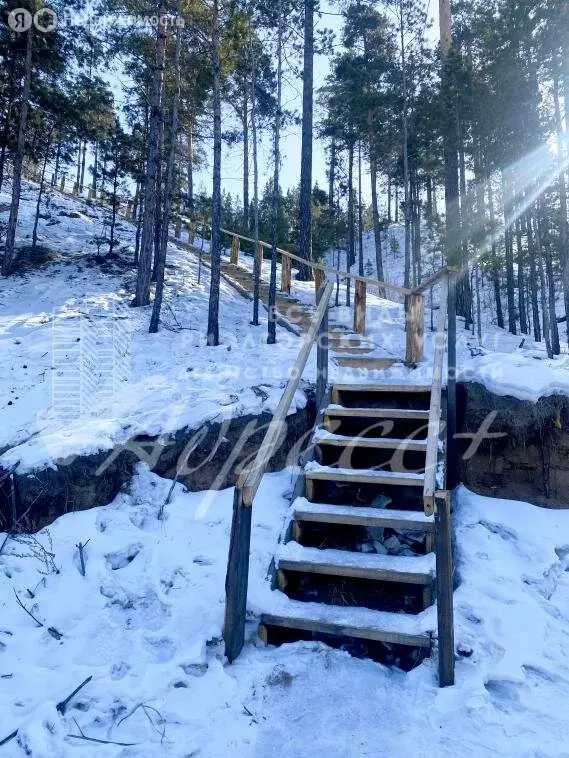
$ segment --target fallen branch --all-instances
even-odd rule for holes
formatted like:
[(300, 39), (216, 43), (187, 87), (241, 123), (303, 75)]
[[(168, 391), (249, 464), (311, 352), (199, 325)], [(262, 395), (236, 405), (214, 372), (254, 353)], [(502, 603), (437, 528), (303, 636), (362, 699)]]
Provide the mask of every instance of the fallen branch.
[(90, 540), (88, 540), (85, 543), (79, 542), (76, 546), (79, 552), (81, 571), (82, 576), (85, 577), (86, 575), (84, 552), (85, 547), (87, 546)]
[(131, 746), (135, 746), (139, 743), (129, 743), (106, 740), (90, 737), (85, 734), (79, 725), (75, 718), (72, 718), (75, 724), (80, 733), (79, 735), (70, 734), (66, 735), (71, 738), (78, 739), (99, 744), (112, 745), (124, 747)]
[(32, 612), (27, 609), (20, 599), (15, 589), (13, 591), (17, 601), (20, 606), (34, 621), (38, 626), (43, 628), (44, 624), (37, 619), (33, 614)]
[[(56, 705), (56, 710), (63, 716), (67, 707), (67, 706), (73, 697), (92, 680), (92, 676), (90, 676), (85, 680), (67, 697)], [(18, 735), (19, 727), (10, 734), (7, 737), (0, 741), (0, 747), (4, 746)]]

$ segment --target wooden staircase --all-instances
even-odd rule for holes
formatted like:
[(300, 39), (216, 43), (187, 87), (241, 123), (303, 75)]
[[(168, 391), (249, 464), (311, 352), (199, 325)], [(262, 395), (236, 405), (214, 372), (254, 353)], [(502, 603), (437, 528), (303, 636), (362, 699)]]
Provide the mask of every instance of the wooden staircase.
[[(435, 575), (434, 535), (436, 528), (434, 517), (424, 515), (423, 494), (431, 386), (334, 385), (331, 404), (322, 411), (322, 422), (313, 435), (310, 459), (304, 466), (283, 542), (275, 557), (275, 591), (287, 596), (275, 601), (280, 610), (262, 615), (259, 635), (268, 643), (315, 637), (353, 649), (353, 639), (357, 639), (356, 651), (405, 665), (418, 661), (431, 645), (432, 620), (422, 619), (419, 613), (432, 604)], [(389, 429), (389, 437), (379, 436), (379, 428)], [(402, 645), (412, 649), (409, 656), (399, 650)]]
[[(457, 481), (456, 445), (456, 270), (445, 268), (406, 295), (406, 363), (411, 369), (423, 359), (424, 291), (441, 285), (431, 384), (378, 384), (377, 371), (390, 366), (396, 361), (369, 355), (375, 350), (357, 335), (365, 333), (365, 278), (350, 273), (344, 275), (355, 279), (354, 332), (328, 323), (333, 282), (324, 282), (319, 292), (317, 310), (263, 443), (253, 463), (242, 474), (236, 486), (226, 584), (224, 635), (226, 656), (231, 663), (239, 654), (245, 642), (252, 506), (263, 474), (281, 439), (287, 415), (313, 345), (317, 346), (316, 405), (319, 413), (310, 445), (301, 458), (302, 469), (294, 492), (288, 524), (272, 564), (273, 590), (260, 619), (259, 632), (262, 639), (275, 644), (302, 639), (317, 639), (409, 669), (433, 650), (437, 650), (440, 686), (454, 684), (453, 575), (450, 500)], [(369, 382), (328, 385), (329, 352), (336, 365), (371, 370)], [(447, 353), (447, 389), (443, 395), (443, 365)]]

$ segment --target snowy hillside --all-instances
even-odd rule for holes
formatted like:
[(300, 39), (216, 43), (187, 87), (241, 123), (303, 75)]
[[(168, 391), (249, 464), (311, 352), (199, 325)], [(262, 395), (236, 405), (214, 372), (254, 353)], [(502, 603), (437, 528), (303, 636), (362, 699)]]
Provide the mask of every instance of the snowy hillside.
[[(224, 582), (233, 492), (185, 493), (179, 485), (170, 504), (164, 505), (171, 483), (149, 473), (141, 463), (129, 490), (108, 506), (62, 517), (34, 540), (9, 539), (0, 553), (0, 741), (17, 729), (19, 735), (2, 749), (7, 756), (117, 758), (162, 756), (220, 758), (232, 754), (259, 758), (304, 756), (306, 744), (315, 758), (397, 757), (558, 758), (569, 755), (565, 698), (569, 684), (568, 645), (569, 553), (566, 547), (569, 513), (539, 509), (527, 504), (482, 498), (460, 489), (456, 518), (460, 587), (455, 591), (457, 664), (455, 688), (438, 690), (435, 660), (430, 659), (408, 674), (310, 642), (265, 649), (256, 639), (254, 617), (248, 629), (250, 642), (234, 666), (224, 665), (220, 638), (224, 605)], [(287, 509), (293, 474), (288, 471), (266, 476), (254, 507), (249, 605), (252, 611), (268, 597), (267, 571)], [(91, 675), (92, 679), (72, 700), (63, 716), (54, 707)], [(85, 542), (85, 577), (82, 573), (77, 543)], [(43, 626), (39, 626), (17, 603), (16, 596)]]

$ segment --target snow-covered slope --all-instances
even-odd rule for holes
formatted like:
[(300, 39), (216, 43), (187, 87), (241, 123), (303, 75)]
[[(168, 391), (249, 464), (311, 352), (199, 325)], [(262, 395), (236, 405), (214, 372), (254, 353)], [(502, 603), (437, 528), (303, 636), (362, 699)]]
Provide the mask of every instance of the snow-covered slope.
[[(437, 689), (436, 660), (427, 660), (408, 675), (312, 642), (265, 649), (255, 640), (256, 618), (251, 617), (249, 641), (236, 664), (225, 666), (220, 638), (223, 617), (224, 581), (234, 491), (186, 494), (177, 485), (170, 505), (164, 505), (171, 484), (140, 467), (129, 491), (105, 507), (64, 516), (28, 543), (9, 539), (0, 555), (0, 740), (18, 728), (19, 736), (2, 749), (9, 758), (66, 758), (77, 755), (93, 758), (157, 758), (161, 756), (223, 758), (228, 755), (333, 758), (391, 757), (560, 758), (569, 754), (565, 698), (569, 684), (569, 550), (567, 544), (569, 513), (540, 509), (527, 504), (479, 497), (461, 488), (456, 514), (459, 584), (455, 594), (457, 663), (455, 688)], [(265, 476), (254, 508), (250, 581), (250, 609), (255, 612), (270, 602), (266, 574), (288, 506), (292, 471)], [(61, 717), (54, 707), (89, 676), (93, 677)], [(83, 578), (76, 544), (87, 543)], [(80, 740), (81, 734), (93, 740), (132, 744), (128, 747)], [(43, 626), (39, 627), (18, 604), (14, 593)]]

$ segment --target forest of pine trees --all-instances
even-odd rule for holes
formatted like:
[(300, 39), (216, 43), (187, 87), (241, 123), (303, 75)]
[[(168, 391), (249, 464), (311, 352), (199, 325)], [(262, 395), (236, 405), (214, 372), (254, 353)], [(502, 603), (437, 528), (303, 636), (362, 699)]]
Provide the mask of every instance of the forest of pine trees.
[[(569, 226), (567, 205), (569, 105), (569, 4), (564, 0), (453, 0), (439, 0), (440, 29), (429, 22), (434, 9), (425, 0), (179, 0), (172, 2), (120, 0), (50, 2), (64, 22), (47, 34), (32, 26), (26, 33), (13, 32), (6, 20), (15, 7), (38, 11), (37, 0), (0, 1), (0, 187), (11, 192), (10, 218), (1, 233), (3, 276), (11, 276), (18, 251), (16, 244), (22, 177), (40, 177), (39, 216), (42, 192), (66, 179), (80, 192), (104, 193), (112, 212), (108, 244), (112, 253), (118, 203), (130, 198), (137, 227), (135, 306), (153, 305), (150, 331), (158, 330), (169, 232), (177, 212), (211, 228), (211, 283), (207, 339), (211, 346), (219, 342), (221, 228), (226, 227), (272, 244), (271, 297), (275, 297), (277, 244), (311, 260), (342, 246), (349, 264), (363, 273), (362, 233), (373, 234), (377, 277), (382, 279), (386, 227), (397, 222), (404, 227), (402, 256), (405, 286), (415, 285), (433, 272), (433, 261), (424, 254), (426, 235), (438, 239), (440, 266), (446, 262), (460, 267), (459, 310), (468, 327), (482, 322), (480, 288), (491, 294), (490, 319), (499, 327), (545, 341), (549, 355), (557, 355), (567, 338), (566, 317), (569, 310)], [(293, 128), (299, 132), (299, 186), (281, 187), (282, 135)], [(242, 154), (242, 192), (231, 198), (223, 184), (223, 154), (234, 145)], [(313, 178), (313, 153), (317, 145), (327, 153), (328, 181), (323, 189)], [(260, 143), (270, 145), (271, 165), (262, 164)], [(298, 111), (291, 107), (290, 82), (298, 89)], [(314, 72), (325, 66), (328, 73), (322, 86)], [(205, 191), (196, 180), (205, 172), (210, 178)], [(269, 323), (269, 341), (275, 341), (274, 324)], [(300, 278), (310, 277), (310, 268), (301, 267)]]

